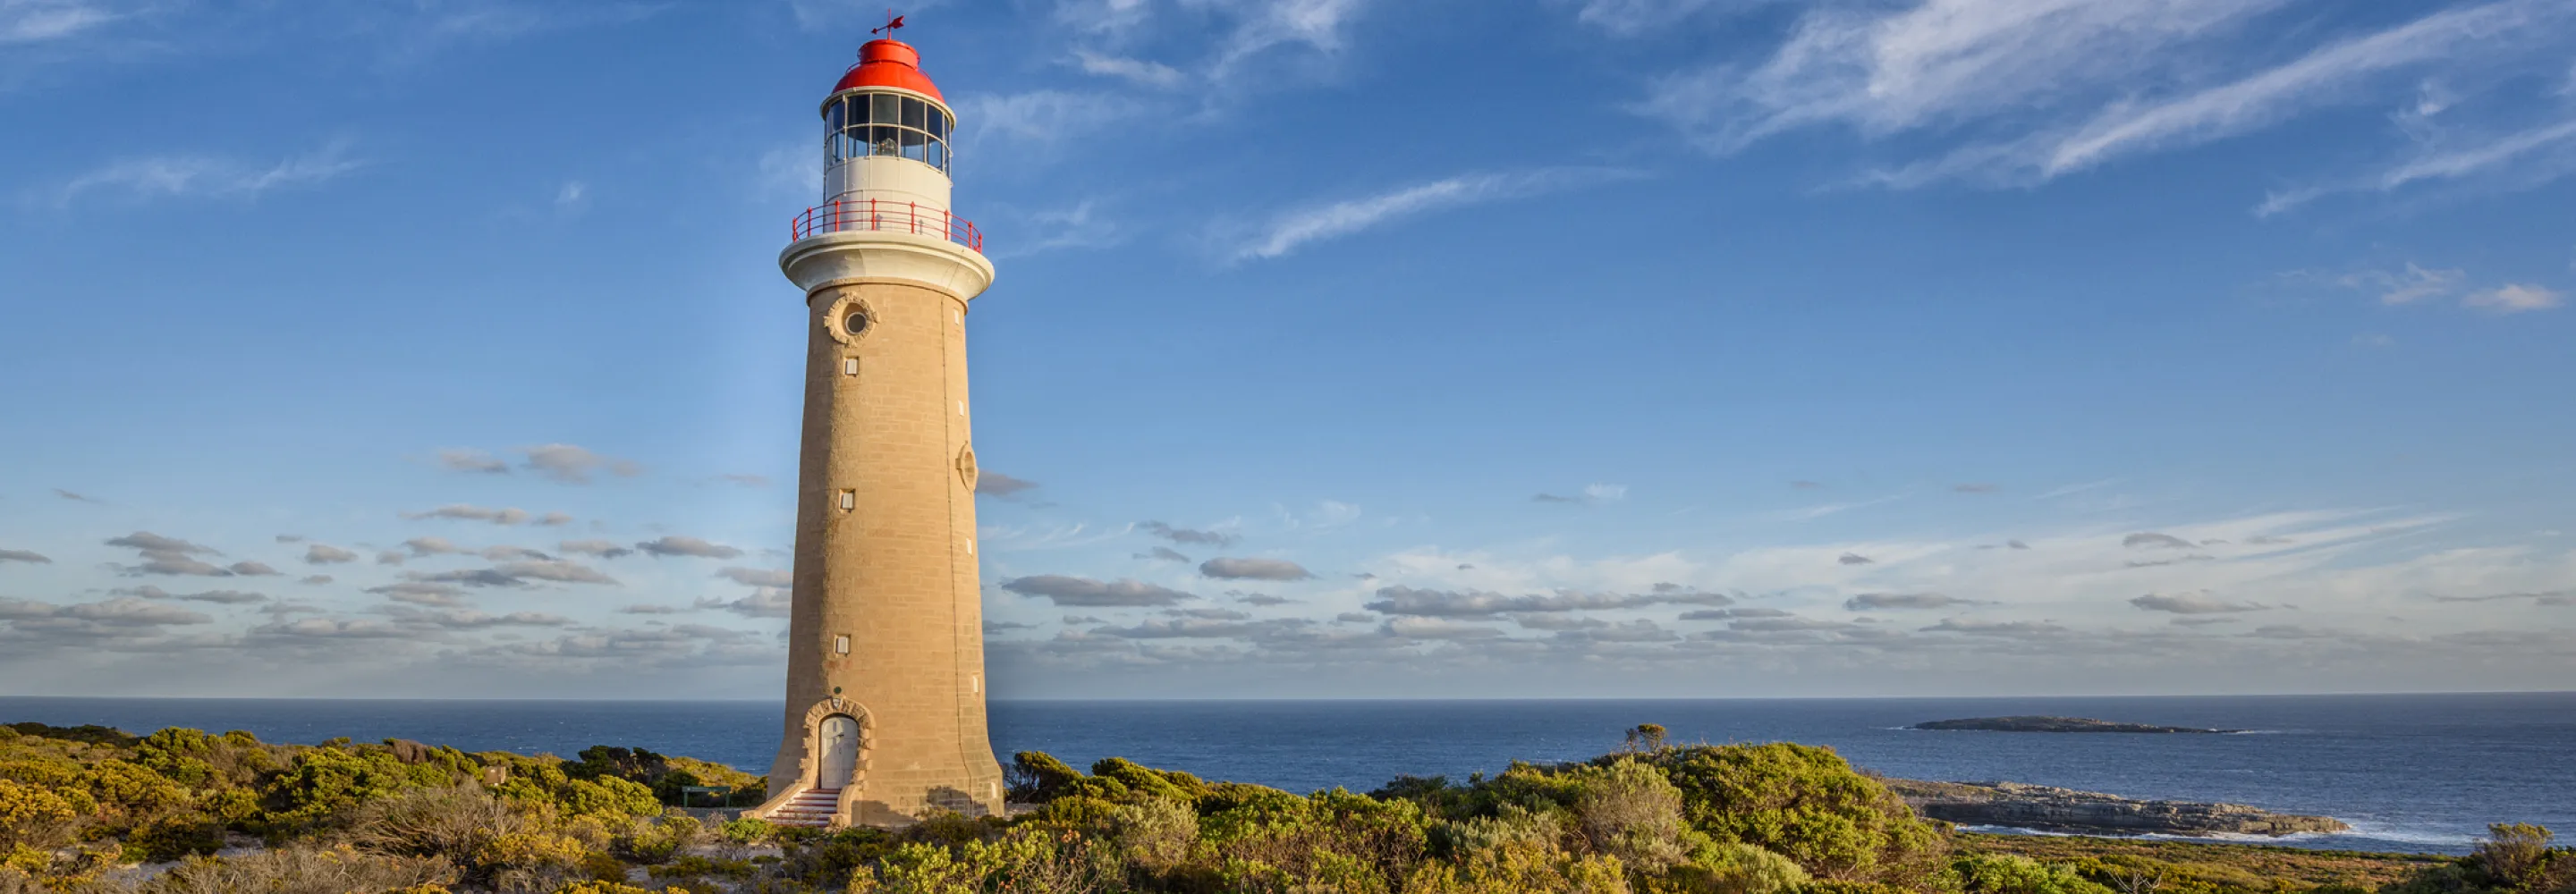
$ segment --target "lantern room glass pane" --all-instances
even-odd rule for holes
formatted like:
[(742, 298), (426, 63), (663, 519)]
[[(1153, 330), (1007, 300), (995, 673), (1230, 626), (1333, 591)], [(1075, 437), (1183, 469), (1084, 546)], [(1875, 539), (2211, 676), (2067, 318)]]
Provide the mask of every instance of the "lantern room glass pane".
[(934, 139), (929, 146), (929, 163), (940, 170), (945, 171), (948, 163), (947, 152), (947, 147), (944, 141)]
[(927, 162), (926, 145), (928, 136), (922, 131), (903, 128), (900, 132), (902, 144), (902, 153), (904, 157), (917, 161)]
[(900, 97), (893, 94), (873, 94), (868, 96), (872, 105), (869, 120), (871, 124), (887, 125), (899, 123), (899, 113)]
[(944, 112), (933, 109), (929, 117), (929, 131), (934, 138), (944, 139), (948, 136), (950, 128), (949, 116)]
[(843, 127), (845, 108), (845, 102), (835, 101), (825, 109), (824, 119), (826, 124), (827, 133), (838, 133)]
[(920, 100), (907, 97), (902, 100), (902, 113), (903, 117), (900, 123), (907, 127), (927, 129), (926, 112), (926, 104)]

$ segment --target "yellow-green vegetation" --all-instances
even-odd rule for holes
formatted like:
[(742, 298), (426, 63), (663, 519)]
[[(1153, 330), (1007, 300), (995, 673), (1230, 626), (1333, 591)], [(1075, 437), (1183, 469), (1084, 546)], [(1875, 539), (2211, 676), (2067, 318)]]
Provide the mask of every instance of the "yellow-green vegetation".
[(2114, 838), (1960, 833), (1954, 837), (1955, 846), (1962, 852), (2017, 856), (2077, 867), (2088, 877), (2114, 882), (2132, 877), (2156, 880), (2160, 890), (2171, 892), (2226, 891), (2266, 891), (2330, 885), (2376, 889), (2403, 881), (2431, 868), (2453, 864), (2452, 858), (2430, 855), (2314, 850), (2257, 845)]
[(717, 764), (600, 746), (567, 760), (495, 752), (473, 754), (401, 741), (294, 746), (175, 728), (139, 738), (112, 730), (20, 724), (0, 729), (0, 894), (177, 894), (346, 892), (568, 894), (870, 892), (876, 894), (2081, 894), (2576, 894), (2576, 857), (2535, 826), (2501, 826), (2468, 858), (2336, 853), (2236, 845), (1961, 834), (1918, 818), (1888, 790), (1826, 749), (1789, 744), (1671, 747), (1653, 726), (1633, 731), (1628, 750), (1564, 765), (1516, 764), (1495, 776), (1399, 778), (1366, 795), (1337, 789), (1303, 795), (1105, 759), (1082, 771), (1039, 752), (1015, 756), (1011, 818), (933, 817), (905, 829), (787, 830), (725, 812), (670, 809), (684, 785), (758, 786), (758, 780)]

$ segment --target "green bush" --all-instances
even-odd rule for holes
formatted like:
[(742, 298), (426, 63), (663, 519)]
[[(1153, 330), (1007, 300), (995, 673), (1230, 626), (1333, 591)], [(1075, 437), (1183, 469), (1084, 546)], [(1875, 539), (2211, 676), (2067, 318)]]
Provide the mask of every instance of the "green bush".
[(1709, 746), (1663, 749), (1646, 758), (1664, 771), (1682, 794), (1685, 815), (1696, 828), (1717, 840), (1749, 843), (1793, 859), (1811, 875), (1831, 880), (1884, 882), (1901, 888), (1928, 886), (1948, 849), (1944, 830), (1922, 820), (1888, 788), (1854, 770), (1830, 749), (1784, 743), (1757, 745)]
[(2043, 863), (2023, 856), (1974, 854), (1960, 856), (1952, 861), (1951, 868), (1956, 874), (1960, 889), (1968, 894), (2113, 894), (2108, 887), (2085, 879), (2068, 865)]
[(1676, 868), (1671, 875), (1678, 888), (1710, 894), (1791, 894), (1810, 882), (1810, 878), (1794, 861), (1756, 846), (1737, 842), (1707, 844), (1693, 854), (1690, 865)]

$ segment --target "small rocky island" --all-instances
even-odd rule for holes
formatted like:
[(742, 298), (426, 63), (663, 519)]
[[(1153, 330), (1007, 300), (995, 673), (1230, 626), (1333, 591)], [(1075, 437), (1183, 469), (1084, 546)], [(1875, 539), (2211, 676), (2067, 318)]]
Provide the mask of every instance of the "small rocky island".
[(2097, 719), (2050, 716), (2008, 716), (1943, 720), (1915, 724), (1909, 729), (1924, 730), (1959, 730), (2013, 732), (2074, 733), (2224, 734), (2243, 732), (2238, 730), (2164, 726), (2106, 721)]
[(2239, 834), (2272, 836), (2346, 831), (2347, 824), (2329, 817), (2280, 814), (2241, 804), (2131, 799), (2103, 793), (2009, 782), (1964, 783), (1887, 779), (1883, 781), (1924, 817), (1965, 825), (2000, 826), (2041, 831), (2120, 835), (2162, 834), (2188, 836)]

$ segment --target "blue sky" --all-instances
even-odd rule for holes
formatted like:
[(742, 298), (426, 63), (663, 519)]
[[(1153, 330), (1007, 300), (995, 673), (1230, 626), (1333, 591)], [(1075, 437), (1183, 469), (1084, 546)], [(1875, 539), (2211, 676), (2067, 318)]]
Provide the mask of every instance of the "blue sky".
[[(2576, 3), (2275, 0), (950, 0), (908, 7), (910, 39), (959, 113), (958, 212), (979, 222), (1001, 275), (971, 322), (991, 664), (996, 697), (1723, 696), (2576, 689), (2576, 311)], [(799, 298), (774, 267), (787, 224), (818, 192), (816, 104), (884, 11), (868, 4), (0, 0), (0, 677), (22, 694), (776, 697), (803, 350)]]

